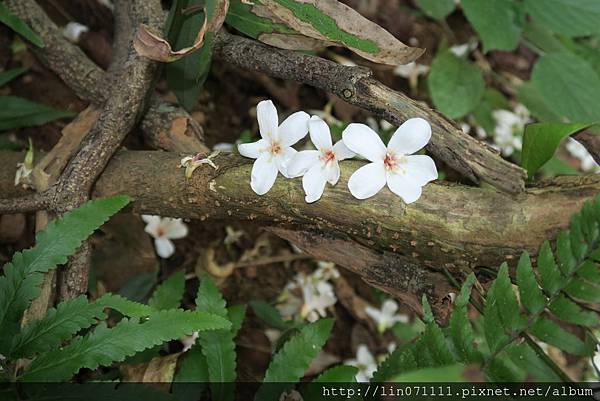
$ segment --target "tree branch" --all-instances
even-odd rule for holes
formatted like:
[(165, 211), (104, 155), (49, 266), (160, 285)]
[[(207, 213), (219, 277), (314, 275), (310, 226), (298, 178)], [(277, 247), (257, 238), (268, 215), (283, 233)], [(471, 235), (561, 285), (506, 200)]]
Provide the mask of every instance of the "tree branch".
[[(47, 207), (48, 197), (44, 194), (35, 194), (22, 195), (22, 197), (7, 199), (0, 199), (0, 215), (5, 214), (10, 214), (34, 212), (41, 210)], [(16, 173), (15, 169), (8, 168), (13, 174), (13, 181), (14, 179), (14, 173)]]
[(435, 111), (382, 84), (373, 78), (370, 70), (360, 67), (348, 67), (317, 57), (293, 51), (277, 49), (254, 41), (220, 31), (215, 42), (215, 57), (244, 69), (259, 71), (278, 78), (298, 81), (333, 93), (350, 104), (366, 109), (397, 125), (412, 117), (423, 117), (431, 123), (433, 132), (431, 141), (427, 148), (432, 154), (475, 183), (482, 181), (510, 193), (518, 193), (524, 190), (525, 171), (519, 167), (506, 161), (483, 143), (466, 134), (451, 122)]

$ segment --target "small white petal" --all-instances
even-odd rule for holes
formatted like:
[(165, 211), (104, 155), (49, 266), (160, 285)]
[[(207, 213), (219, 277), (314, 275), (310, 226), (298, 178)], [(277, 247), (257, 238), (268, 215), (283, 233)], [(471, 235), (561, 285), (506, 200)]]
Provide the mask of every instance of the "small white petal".
[(412, 155), (410, 156), (405, 156), (405, 163), (403, 167), (405, 168), (408, 175), (418, 184), (423, 185), (438, 178), (438, 172), (435, 163), (432, 158), (426, 155)]
[(276, 108), (271, 100), (265, 100), (258, 103), (256, 107), (257, 117), (259, 128), (260, 134), (263, 139), (274, 139), (278, 138), (278, 117)]
[(160, 216), (154, 215), (141, 215), (142, 220), (146, 223), (152, 223), (157, 224), (160, 222), (161, 218)]
[(327, 179), (327, 171), (321, 164), (316, 164), (307, 171), (302, 180), (304, 190), (306, 194), (305, 199), (306, 203), (311, 203), (316, 201), (321, 198), (324, 190)]
[(251, 187), (256, 194), (263, 195), (269, 191), (273, 185), (276, 179), (278, 171), (278, 167), (270, 154), (263, 154), (254, 162), (251, 174)]
[(320, 151), (316, 150), (307, 150), (305, 151), (301, 151), (295, 154), (289, 162), (287, 168), (287, 172), (290, 177), (297, 177), (302, 175), (306, 173), (310, 167), (314, 165), (319, 162)]
[(86, 26), (77, 22), (69, 22), (63, 29), (63, 36), (68, 40), (73, 43), (78, 43), (80, 38), (83, 33), (89, 32), (89, 27)]
[(313, 115), (310, 119), (309, 124), (309, 129), (310, 137), (312, 142), (318, 150), (327, 150), (332, 148), (332, 143), (330, 131), (328, 126), (322, 119), (317, 116)]
[(310, 117), (305, 111), (299, 111), (291, 115), (285, 120), (281, 124), (278, 129), (278, 136), (282, 146), (287, 147), (293, 145), (306, 136), (308, 132), (308, 122)]
[(356, 156), (355, 152), (351, 151), (345, 144), (342, 139), (333, 146), (333, 151), (337, 160), (339, 161), (355, 157)]
[(338, 162), (334, 160), (328, 163), (326, 167), (327, 175), (327, 181), (332, 185), (336, 185), (339, 179), (340, 175), (340, 170)]
[(421, 185), (414, 181), (409, 175), (405, 174), (387, 174), (387, 184), (390, 190), (397, 195), (401, 197), (406, 204), (409, 204), (414, 202), (420, 198), (422, 192)]
[(363, 156), (364, 157), (373, 162), (378, 161), (383, 161), (387, 150), (378, 134), (370, 128), (364, 124), (352, 123), (344, 130), (342, 134), (344, 144), (352, 151)]
[(268, 141), (264, 139), (261, 139), (257, 141), (252, 143), (244, 143), (238, 145), (238, 151), (242, 156), (255, 159), (259, 157), (261, 152), (266, 150), (268, 146)]
[(382, 312), (378, 309), (375, 308), (371, 306), (367, 306), (365, 309), (365, 313), (370, 317), (377, 323), (379, 323), (382, 319)]
[(429, 141), (431, 137), (431, 126), (427, 121), (421, 118), (411, 118), (402, 124), (395, 132), (389, 142), (388, 149), (392, 150), (399, 154), (408, 155), (414, 153), (424, 147)]
[(187, 225), (183, 223), (181, 219), (166, 218), (163, 224), (165, 233), (165, 237), (172, 239), (177, 239), (184, 238), (188, 233), (188, 229)]
[(383, 314), (389, 317), (391, 317), (395, 314), (398, 309), (398, 306), (396, 302), (392, 300), (388, 299), (387, 301), (386, 299), (382, 305), (382, 309), (381, 309)]
[(169, 258), (174, 253), (175, 249), (174, 245), (170, 239), (164, 237), (160, 237), (155, 239), (155, 247), (158, 255), (162, 258)]
[(155, 238), (160, 237), (161, 233), (160, 234), (159, 229), (161, 226), (161, 222), (160, 217), (157, 216), (159, 220), (156, 220), (148, 222), (144, 229), (146, 233), (150, 235)]
[(380, 191), (386, 183), (386, 171), (383, 162), (379, 162), (375, 163), (370, 163), (360, 168), (353, 173), (348, 182), (348, 187), (352, 195), (358, 199), (365, 199), (374, 195)]
[(278, 155), (274, 157), (274, 161), (276, 165), (279, 172), (281, 172), (284, 177), (288, 178), (292, 178), (288, 173), (288, 166), (290, 162), (298, 152), (298, 151), (290, 147), (283, 148)]

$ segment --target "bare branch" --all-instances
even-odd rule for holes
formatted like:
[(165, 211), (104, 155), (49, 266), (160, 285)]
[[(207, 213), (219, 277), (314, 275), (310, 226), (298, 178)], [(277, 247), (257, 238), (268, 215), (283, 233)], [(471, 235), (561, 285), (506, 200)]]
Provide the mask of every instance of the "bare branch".
[[(48, 204), (48, 198), (47, 194), (30, 194), (18, 198), (0, 199), (0, 214), (9, 214), (33, 212), (46, 208)], [(14, 173), (15, 171), (11, 169), (7, 169)]]

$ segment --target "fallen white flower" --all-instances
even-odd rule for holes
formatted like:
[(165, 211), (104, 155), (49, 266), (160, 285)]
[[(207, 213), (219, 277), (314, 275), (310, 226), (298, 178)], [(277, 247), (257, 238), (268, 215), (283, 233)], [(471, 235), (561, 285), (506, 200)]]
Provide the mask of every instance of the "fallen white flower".
[(386, 148), (378, 134), (365, 125), (354, 123), (349, 125), (343, 132), (343, 141), (349, 149), (363, 156), (371, 162), (355, 171), (349, 180), (348, 185), (350, 192), (358, 199), (365, 199), (375, 195), (387, 184), (390, 190), (401, 198), (408, 204), (418, 200), (422, 192), (422, 186), (438, 178), (438, 173), (433, 159), (425, 155), (410, 155), (421, 149), (428, 143), (431, 136), (431, 128), (428, 122), (421, 118), (413, 118), (408, 120), (399, 127), (392, 136)]
[(355, 377), (358, 382), (368, 382), (372, 378), (374, 373), (377, 369), (377, 364), (375, 359), (365, 344), (360, 344), (357, 349), (356, 358), (345, 361), (346, 364), (357, 367), (358, 371)]
[(15, 174), (15, 178), (14, 185), (17, 186), (21, 184), (24, 188), (28, 188), (30, 185), (29, 177), (33, 171), (34, 151), (33, 144), (31, 138), (29, 138), (29, 147), (26, 153), (24, 161), (21, 163), (17, 163), (17, 170)]
[(369, 306), (365, 308), (365, 313), (373, 319), (377, 325), (377, 330), (381, 333), (385, 332), (388, 329), (393, 327), (397, 322), (408, 323), (408, 316), (401, 314), (396, 314), (399, 305), (394, 301), (389, 299), (384, 301), (380, 309)]
[(188, 227), (178, 218), (163, 218), (159, 216), (151, 215), (141, 215), (143, 221), (147, 223), (144, 231), (154, 238), (155, 248), (159, 256), (163, 258), (167, 258), (174, 254), (175, 246), (171, 240), (183, 238), (188, 235)]
[(82, 34), (89, 31), (89, 27), (86, 26), (77, 22), (70, 22), (64, 27), (62, 32), (64, 37), (68, 40), (73, 43), (78, 43)]
[(271, 100), (259, 102), (256, 109), (261, 139), (257, 142), (238, 145), (238, 151), (243, 156), (256, 159), (253, 165), (251, 176), (251, 187), (256, 194), (262, 195), (268, 192), (273, 185), (279, 172), (286, 178), (290, 178), (287, 172), (287, 165), (289, 161), (297, 152), (292, 146), (308, 134), (308, 122), (310, 118), (308, 114), (302, 111), (294, 113), (279, 125), (277, 111)]
[(230, 226), (226, 226), (225, 228), (226, 232), (226, 236), (224, 240), (224, 244), (227, 245), (231, 245), (235, 243), (238, 243), (240, 239), (246, 233), (242, 230), (236, 230), (232, 227)]
[(312, 142), (315, 146), (317, 150), (306, 150), (296, 153), (289, 162), (288, 167), (288, 175), (291, 177), (303, 176), (302, 182), (305, 193), (305, 200), (308, 204), (314, 202), (321, 198), (327, 181), (333, 186), (338, 182), (340, 175), (339, 161), (353, 157), (356, 155), (344, 145), (343, 141), (339, 141), (333, 146), (329, 128), (325, 122), (318, 116), (312, 116), (308, 122), (310, 137)]

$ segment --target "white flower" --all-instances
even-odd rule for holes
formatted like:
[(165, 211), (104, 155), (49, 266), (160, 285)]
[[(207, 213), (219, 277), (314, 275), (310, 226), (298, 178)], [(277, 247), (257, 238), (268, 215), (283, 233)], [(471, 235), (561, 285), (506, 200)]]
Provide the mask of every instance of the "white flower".
[(318, 280), (322, 280), (326, 281), (339, 278), (341, 273), (335, 268), (335, 264), (333, 262), (319, 261), (317, 262), (318, 268), (313, 274), (313, 277)]
[(187, 351), (194, 345), (199, 334), (198, 332), (193, 332), (192, 335), (186, 336), (181, 337), (180, 340), (183, 346), (183, 348), (182, 352), (186, 352)]
[(300, 317), (309, 321), (309, 322), (313, 322), (319, 319), (319, 317), (326, 317), (327, 314), (326, 309), (334, 305), (338, 301), (333, 291), (333, 287), (328, 283), (324, 281), (318, 281), (315, 283), (308, 282), (301, 286), (304, 302), (300, 310)]
[(409, 79), (413, 79), (418, 76), (426, 74), (429, 70), (429, 66), (420, 64), (418, 64), (414, 61), (407, 64), (402, 65), (398, 65), (394, 70), (394, 74), (403, 78)]
[(515, 150), (520, 151), (522, 147), (522, 135), (526, 124), (530, 122), (530, 114), (525, 106), (518, 104), (513, 111), (505, 110), (495, 110), (491, 113), (496, 122), (496, 126), (494, 130), (494, 146), (501, 151), (504, 156), (510, 156)]
[(434, 161), (427, 155), (410, 155), (426, 146), (431, 136), (431, 128), (428, 122), (421, 118), (412, 118), (403, 123), (392, 136), (386, 148), (378, 134), (363, 124), (352, 123), (343, 131), (343, 141), (349, 149), (363, 156), (371, 162), (355, 171), (349, 180), (348, 185), (350, 192), (358, 199), (366, 199), (376, 194), (387, 184), (390, 190), (399, 196), (408, 204), (416, 201), (421, 195), (423, 186), (433, 180), (437, 179), (438, 175)]
[(231, 245), (235, 243), (238, 243), (241, 237), (245, 235), (245, 232), (242, 230), (236, 230), (232, 227), (230, 226), (226, 226), (225, 228), (226, 232), (226, 236), (223, 242), (224, 242), (225, 245)]
[(77, 22), (70, 22), (63, 28), (62, 32), (64, 37), (68, 40), (73, 43), (78, 43), (80, 38), (82, 34), (88, 32), (89, 28), (86, 26)]
[(180, 167), (184, 167), (186, 169), (185, 174), (186, 178), (190, 179), (195, 169), (204, 164), (210, 165), (213, 169), (217, 170), (218, 166), (214, 162), (212, 159), (220, 154), (220, 150), (214, 150), (210, 155), (205, 158), (202, 158), (203, 154), (199, 153), (194, 156), (186, 156), (180, 160)]
[(332, 185), (336, 184), (340, 176), (340, 170), (338, 161), (354, 157), (356, 155), (344, 145), (343, 141), (339, 141), (333, 146), (329, 128), (325, 122), (317, 116), (312, 116), (308, 122), (310, 137), (312, 142), (317, 149), (301, 151), (295, 154), (289, 162), (287, 172), (290, 177), (294, 177), (303, 176), (302, 182), (305, 193), (305, 200), (308, 204), (314, 202), (321, 198), (327, 181)]
[(334, 305), (337, 301), (332, 285), (327, 281), (331, 278), (335, 277), (337, 270), (318, 269), (309, 276), (301, 272), (295, 277), (293, 281), (287, 284), (278, 300), (277, 308), (283, 317), (291, 317), (297, 314), (302, 319), (312, 322), (327, 315), (327, 309)]
[(163, 218), (159, 216), (151, 215), (141, 215), (143, 221), (147, 223), (145, 228), (145, 232), (151, 235), (154, 239), (155, 247), (158, 255), (163, 258), (167, 258), (174, 254), (175, 246), (171, 240), (183, 238), (188, 234), (188, 227), (178, 218)]
[(368, 349), (366, 345), (362, 344), (357, 347), (356, 357), (357, 358), (345, 361), (346, 364), (357, 367), (358, 371), (355, 377), (356, 377), (357, 382), (369, 382), (377, 368), (376, 360), (375, 359)]
[(451, 52), (458, 57), (464, 57), (477, 48), (478, 44), (477, 40), (472, 40), (468, 42), (463, 44), (453, 46), (449, 48), (450, 53)]
[(381, 309), (377, 309), (370, 306), (366, 307), (365, 313), (373, 319), (377, 325), (377, 330), (381, 333), (394, 326), (397, 322), (408, 323), (408, 316), (401, 314), (396, 314), (398, 307), (397, 303), (390, 299), (383, 302)]
[(14, 185), (17, 186), (21, 183), (24, 188), (30, 187), (29, 175), (30, 176), (33, 170), (34, 152), (33, 144), (31, 138), (29, 138), (29, 147), (26, 153), (23, 163), (17, 163), (17, 172), (16, 170)]
[(279, 171), (284, 177), (289, 178), (287, 171), (287, 162), (298, 152), (291, 147), (307, 134), (309, 115), (302, 111), (294, 113), (279, 125), (277, 111), (273, 103), (269, 100), (258, 103), (256, 110), (261, 138), (258, 142), (238, 145), (238, 151), (243, 156), (256, 159), (253, 165), (251, 176), (251, 187), (259, 196), (267, 193), (273, 185)]
[(567, 151), (574, 157), (580, 160), (580, 168), (585, 172), (592, 172), (596, 173), (600, 172), (600, 167), (582, 144), (575, 140), (569, 137), (566, 147)]

